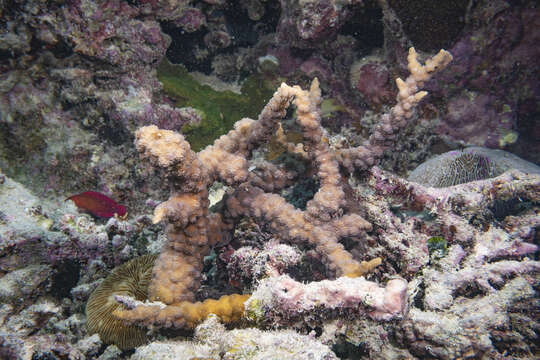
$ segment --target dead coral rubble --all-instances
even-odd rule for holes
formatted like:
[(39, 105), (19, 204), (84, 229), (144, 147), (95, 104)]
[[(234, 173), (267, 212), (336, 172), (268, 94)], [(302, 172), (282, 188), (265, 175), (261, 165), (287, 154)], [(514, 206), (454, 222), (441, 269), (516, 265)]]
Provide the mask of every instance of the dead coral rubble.
[[(483, 354), (489, 358), (500, 359), (507, 350), (529, 359), (534, 352), (538, 320), (534, 317), (538, 302), (535, 287), (539, 280), (540, 262), (532, 259), (539, 248), (534, 242), (536, 230), (540, 224), (540, 214), (536, 205), (526, 207), (517, 214), (509, 214), (500, 222), (481, 218), (489, 216), (489, 210), (494, 204), (516, 198), (523, 203), (538, 204), (540, 199), (540, 174), (510, 170), (497, 177), (444, 188), (425, 187), (384, 172), (376, 167), (371, 170), (369, 184), (376, 192), (369, 206), (383, 211), (369, 212), (368, 218), (380, 232), (381, 249), (390, 255), (388, 259), (402, 268), (402, 275), (409, 276), (409, 310), (397, 333), (406, 348), (416, 356), (449, 359)], [(439, 234), (448, 247), (441, 259), (428, 255), (428, 238)], [(402, 215), (408, 212), (416, 215), (403, 217), (394, 215), (384, 203), (399, 204)], [(407, 246), (414, 235), (417, 240)], [(384, 201), (374, 200), (380, 196)]]

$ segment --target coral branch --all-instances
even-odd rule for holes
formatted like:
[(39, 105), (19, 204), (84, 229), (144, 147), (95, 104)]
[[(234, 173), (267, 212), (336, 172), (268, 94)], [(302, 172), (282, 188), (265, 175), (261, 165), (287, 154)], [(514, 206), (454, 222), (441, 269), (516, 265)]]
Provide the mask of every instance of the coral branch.
[[(414, 107), (426, 93), (417, 91), (434, 71), (445, 66), (452, 59), (448, 52), (442, 51), (423, 66), (418, 63), (416, 52), (412, 48), (409, 55), (409, 68), (412, 74), (405, 81), (397, 80), (400, 91), (398, 103), (376, 128), (368, 143), (369, 150), (366, 157), (364, 148), (356, 148), (349, 159), (331, 149), (320, 121), (321, 93), (318, 80), (314, 80), (309, 91), (282, 84), (262, 111), (257, 121), (245, 118), (237, 122), (232, 130), (198, 153), (192, 151), (182, 135), (152, 126), (140, 128), (136, 134), (136, 146), (142, 157), (164, 173), (171, 185), (171, 197), (155, 209), (154, 222), (165, 221), (168, 240), (154, 266), (148, 292), (150, 303), (132, 302), (121, 297), (117, 298), (129, 308), (115, 310), (115, 316), (131, 323), (157, 324), (161, 326), (192, 327), (211, 313), (219, 314), (225, 322), (237, 320), (244, 310), (244, 302), (249, 295), (228, 295), (215, 300), (194, 303), (195, 293), (200, 284), (203, 258), (214, 244), (221, 240), (221, 232), (232, 227), (241, 217), (246, 216), (263, 221), (279, 239), (294, 243), (311, 245), (322, 255), (324, 264), (339, 276), (357, 277), (367, 273), (380, 264), (380, 257), (365, 261), (357, 260), (339, 241), (345, 237), (360, 241), (372, 230), (372, 225), (355, 210), (357, 206), (348, 206), (345, 191), (346, 185), (340, 171), (340, 163), (346, 167), (372, 165), (380, 155), (382, 149), (411, 115)], [(297, 209), (274, 191), (283, 187), (289, 177), (283, 168), (264, 161), (249, 163), (253, 150), (268, 141), (280, 128), (280, 122), (292, 103), (296, 108), (296, 121), (303, 134), (302, 154), (310, 162), (321, 186), (303, 210)], [(372, 318), (379, 320), (395, 317), (404, 311), (404, 295), (407, 284), (404, 280), (391, 280), (385, 289), (362, 278), (354, 279), (341, 278), (335, 281), (303, 286), (289, 278), (280, 277), (266, 280), (278, 283), (285, 282), (305, 297), (302, 304), (306, 309), (315, 306), (309, 294), (323, 292), (327, 298), (319, 305), (336, 308), (351, 308), (363, 304), (364, 311)], [(233, 186), (235, 191), (227, 197), (220, 215), (209, 213), (208, 189), (215, 180)]]
[(114, 300), (126, 306), (127, 310), (116, 309), (113, 313), (114, 316), (129, 323), (137, 323), (141, 322), (148, 326), (153, 325), (164, 327), (189, 328), (193, 328), (210, 314), (214, 314), (220, 317), (223, 322), (227, 323), (239, 321), (244, 312), (244, 303), (250, 296), (234, 294), (223, 296), (216, 300), (212, 299), (208, 299), (202, 302), (182, 302), (176, 305), (170, 305), (168, 306), (161, 302), (142, 302), (126, 296), (116, 295)]
[(388, 320), (403, 316), (406, 308), (406, 299), (407, 281), (400, 279), (394, 279), (389, 281), (385, 288), (380, 287), (377, 283), (367, 281), (363, 278), (350, 278), (344, 277), (334, 280), (327, 280), (305, 284), (296, 281), (286, 275), (273, 277), (262, 280), (257, 289), (245, 304), (247, 316), (256, 321), (272, 321), (276, 323), (288, 323), (293, 319), (306, 321), (313, 320), (321, 321), (328, 316), (331, 310), (346, 311), (353, 313), (362, 313), (374, 320)]
[(416, 52), (414, 48), (410, 48), (408, 58), (408, 67), (410, 74), (406, 80), (396, 78), (396, 84), (399, 90), (396, 105), (387, 113), (382, 116), (379, 123), (375, 126), (369, 139), (363, 144), (358, 147), (340, 150), (338, 154), (338, 159), (340, 163), (350, 171), (354, 169), (365, 170), (376, 164), (382, 155), (383, 151), (394, 141), (400, 129), (404, 128), (407, 124), (407, 120), (412, 117), (414, 109), (420, 101), (427, 95), (427, 91), (419, 91), (427, 80), (437, 71), (444, 69), (452, 60), (452, 55), (448, 52), (444, 50), (440, 50), (438, 54), (426, 61), (425, 65), (421, 65), (418, 61)]

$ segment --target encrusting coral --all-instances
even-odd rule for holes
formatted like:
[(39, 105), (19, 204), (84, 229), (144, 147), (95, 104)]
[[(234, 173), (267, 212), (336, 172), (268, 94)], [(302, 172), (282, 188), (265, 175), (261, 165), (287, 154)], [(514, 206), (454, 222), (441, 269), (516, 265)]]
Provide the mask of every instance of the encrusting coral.
[[(165, 175), (171, 186), (171, 197), (155, 209), (154, 222), (165, 221), (168, 240), (156, 261), (148, 291), (150, 301), (144, 302), (121, 295), (114, 297), (127, 308), (114, 310), (113, 315), (130, 323), (179, 327), (193, 327), (211, 313), (218, 315), (225, 322), (238, 321), (244, 313), (244, 303), (250, 295), (226, 295), (217, 300), (195, 301), (195, 292), (201, 281), (202, 259), (221, 238), (223, 233), (230, 230), (239, 218), (246, 216), (261, 220), (283, 241), (313, 246), (322, 256), (324, 264), (338, 276), (358, 277), (365, 274), (381, 263), (380, 257), (365, 261), (357, 261), (339, 241), (345, 237), (361, 240), (371, 228), (371, 224), (352, 209), (345, 194), (346, 180), (342, 177), (340, 165), (350, 171), (356, 168), (364, 170), (376, 163), (384, 150), (396, 136), (397, 131), (404, 126), (418, 103), (427, 93), (418, 90), (434, 71), (445, 67), (453, 57), (443, 49), (423, 66), (418, 63), (416, 52), (411, 48), (408, 59), (411, 75), (405, 81), (397, 80), (399, 91), (397, 104), (383, 117), (366, 143), (356, 148), (336, 151), (329, 146), (326, 133), (320, 123), (321, 94), (317, 78), (308, 91), (282, 84), (262, 111), (257, 121), (245, 118), (236, 123), (234, 129), (198, 153), (192, 151), (182, 135), (152, 126), (141, 127), (136, 134), (136, 146), (142, 157)], [(302, 131), (304, 141), (293, 149), (312, 164), (320, 183), (319, 189), (303, 211), (296, 208), (276, 193), (288, 184), (289, 179), (286, 169), (265, 161), (258, 161), (256, 166), (250, 166), (249, 160), (254, 149), (265, 143), (278, 131), (280, 123), (292, 102), (296, 108), (296, 121)], [(387, 292), (393, 304), (383, 304), (373, 309), (379, 319), (387, 319), (404, 310), (404, 294), (406, 290), (406, 280), (396, 280), (392, 290), (380, 288), (377, 284), (362, 280), (362, 286), (368, 293), (371, 289), (380, 293), (383, 298)], [(227, 197), (221, 214), (209, 212), (208, 189), (215, 180), (234, 187), (235, 191)], [(366, 297), (361, 294), (352, 294), (361, 301)]]

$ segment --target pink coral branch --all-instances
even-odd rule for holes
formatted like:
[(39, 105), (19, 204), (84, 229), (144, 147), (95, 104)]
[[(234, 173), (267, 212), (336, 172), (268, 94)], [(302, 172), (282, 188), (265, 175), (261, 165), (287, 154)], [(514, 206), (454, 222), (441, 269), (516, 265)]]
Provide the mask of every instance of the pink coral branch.
[(301, 318), (321, 320), (328, 317), (332, 310), (343, 312), (360, 313), (374, 320), (385, 321), (404, 316), (407, 305), (406, 301), (407, 283), (404, 279), (391, 279), (385, 287), (381, 287), (376, 283), (365, 280), (363, 277), (355, 278), (342, 277), (335, 280), (326, 280), (304, 284), (294, 280), (286, 275), (262, 280), (255, 291), (245, 304), (247, 315), (258, 321), (267, 321), (271, 320), (277, 323), (286, 323), (292, 320)]

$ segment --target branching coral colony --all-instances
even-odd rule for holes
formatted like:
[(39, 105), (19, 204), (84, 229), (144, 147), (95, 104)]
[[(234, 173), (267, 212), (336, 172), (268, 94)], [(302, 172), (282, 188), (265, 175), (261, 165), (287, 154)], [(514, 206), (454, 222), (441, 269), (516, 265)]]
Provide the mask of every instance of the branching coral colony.
[[(357, 278), (382, 263), (380, 257), (365, 261), (356, 261), (339, 241), (345, 237), (361, 240), (373, 226), (348, 205), (344, 189), (346, 182), (339, 168), (367, 170), (376, 164), (399, 130), (405, 126), (415, 107), (427, 93), (419, 90), (432, 73), (445, 67), (453, 57), (443, 49), (423, 66), (418, 62), (415, 50), (411, 47), (408, 58), (408, 67), (411, 74), (406, 80), (396, 79), (399, 90), (396, 104), (389, 113), (384, 115), (367, 141), (361, 146), (344, 150), (333, 150), (326, 140), (325, 130), (320, 126), (320, 111), (321, 95), (317, 78), (308, 91), (282, 84), (264, 108), (257, 121), (245, 118), (237, 122), (232, 130), (198, 153), (194, 153), (182, 135), (152, 126), (140, 128), (136, 134), (136, 146), (142, 157), (164, 173), (172, 186), (170, 198), (155, 209), (154, 222), (165, 221), (168, 240), (156, 262), (149, 287), (149, 302), (142, 302), (122, 296), (115, 296), (124, 306), (113, 315), (130, 323), (179, 327), (193, 327), (210, 313), (218, 314), (224, 322), (239, 320), (244, 312), (244, 304), (251, 295), (226, 295), (217, 300), (194, 302), (195, 292), (200, 284), (203, 258), (240, 217), (248, 216), (263, 222), (282, 240), (297, 244), (308, 244), (323, 255), (325, 265), (338, 276), (346, 276), (327, 284), (313, 284), (313, 289), (332, 288), (337, 296), (348, 297), (348, 304), (336, 301), (329, 294), (325, 306), (345, 306), (364, 309), (374, 319), (389, 319), (401, 315), (405, 308), (406, 280), (394, 279), (384, 288), (372, 282)], [(296, 121), (303, 133), (303, 143), (299, 145), (288, 144), (288, 148), (304, 157), (313, 164), (320, 183), (319, 189), (303, 211), (295, 208), (276, 192), (286, 186), (290, 177), (285, 168), (263, 161), (258, 161), (255, 169), (249, 162), (253, 150), (270, 139), (275, 134), (291, 103), (296, 106)], [(209, 212), (208, 188), (216, 181), (224, 182), (236, 190), (226, 199), (226, 205), (220, 214)], [(282, 283), (292, 287), (296, 283), (291, 279), (282, 279)], [(342, 286), (355, 286), (355, 291), (344, 290)]]

